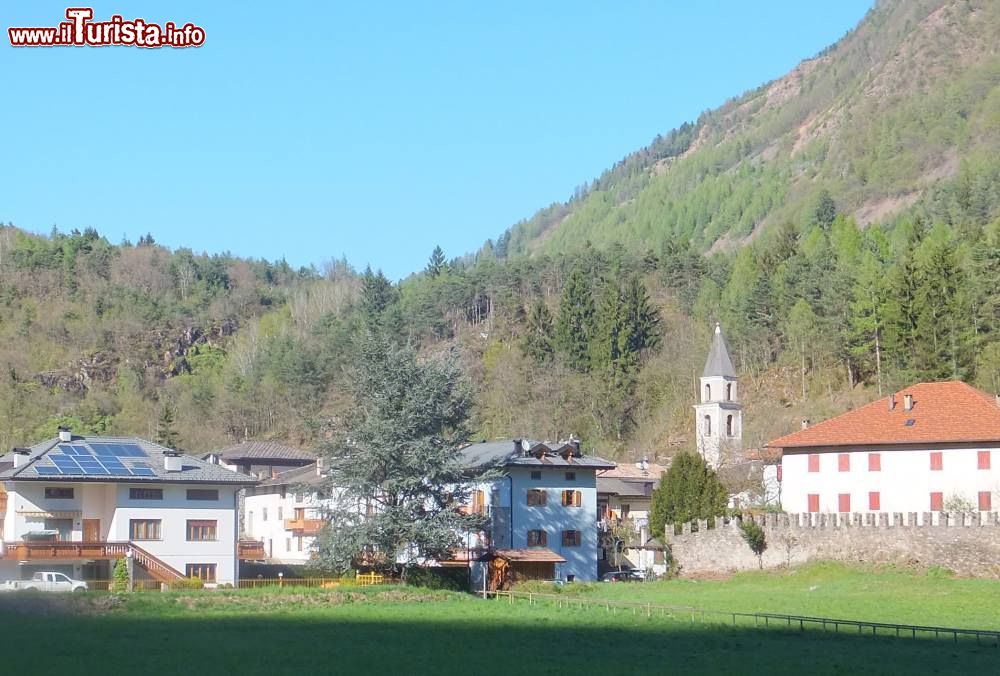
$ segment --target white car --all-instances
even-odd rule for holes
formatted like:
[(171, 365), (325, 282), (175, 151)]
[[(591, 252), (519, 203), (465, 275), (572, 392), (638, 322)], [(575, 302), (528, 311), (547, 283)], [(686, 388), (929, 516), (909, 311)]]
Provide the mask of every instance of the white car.
[(88, 590), (88, 585), (85, 581), (75, 580), (62, 573), (54, 572), (35, 572), (31, 580), (25, 581), (8, 581), (0, 585), (0, 590), (13, 591), (26, 591), (31, 590), (45, 592), (82, 592)]

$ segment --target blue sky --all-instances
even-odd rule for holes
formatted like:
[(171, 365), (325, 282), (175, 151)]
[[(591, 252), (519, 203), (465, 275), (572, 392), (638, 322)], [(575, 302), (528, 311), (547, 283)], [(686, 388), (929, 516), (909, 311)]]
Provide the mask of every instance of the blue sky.
[[(561, 200), (630, 151), (730, 97), (779, 76), (843, 35), (862, 18), (872, 1), (710, 0), (695, 2), (517, 2), (351, 3), (336, 1), (309, 3), (108, 2), (93, 5), (97, 20), (116, 14), (156, 22), (194, 23), (206, 28), (206, 45), (197, 49), (77, 48), (13, 49), (4, 34), (0, 55), (5, 97), (0, 110), (0, 219), (34, 231), (95, 227), (113, 242), (150, 232), (162, 244), (308, 264), (344, 255), (358, 268), (370, 263), (396, 279), (422, 267), (436, 243), (451, 257), (470, 251), (542, 206)], [(0, 14), (4, 29), (11, 26), (53, 26), (64, 20), (65, 2), (5, 2)]]

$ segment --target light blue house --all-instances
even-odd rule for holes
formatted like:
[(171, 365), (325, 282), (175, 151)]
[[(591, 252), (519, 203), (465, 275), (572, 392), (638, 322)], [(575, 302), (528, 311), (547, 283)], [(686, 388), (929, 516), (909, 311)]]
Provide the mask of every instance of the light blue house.
[(463, 462), (470, 468), (497, 467), (503, 476), (473, 489), (470, 510), (489, 514), (489, 530), (483, 533), (468, 535), (469, 550), (483, 553), (472, 564), (473, 588), (506, 588), (516, 578), (591, 581), (598, 579), (598, 518), (596, 477), (597, 471), (615, 468), (614, 463), (595, 456), (583, 456), (578, 439), (557, 443), (512, 439), (473, 444), (463, 449)]

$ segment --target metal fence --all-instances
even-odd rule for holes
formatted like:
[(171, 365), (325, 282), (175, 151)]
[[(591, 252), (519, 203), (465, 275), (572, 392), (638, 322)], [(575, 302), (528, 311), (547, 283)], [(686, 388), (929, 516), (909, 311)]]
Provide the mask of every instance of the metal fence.
[(754, 613), (711, 610), (680, 606), (635, 602), (590, 599), (556, 594), (510, 591), (479, 592), (485, 598), (502, 599), (513, 605), (517, 601), (526, 601), (529, 606), (543, 603), (563, 609), (597, 610), (614, 615), (630, 613), (634, 616), (655, 617), (692, 623), (712, 623), (740, 627), (772, 628), (797, 631), (816, 630), (833, 633), (849, 633), (875, 637), (922, 638), (949, 638), (957, 644), (960, 639), (1000, 647), (1000, 631), (947, 627), (912, 625), (768, 613)]

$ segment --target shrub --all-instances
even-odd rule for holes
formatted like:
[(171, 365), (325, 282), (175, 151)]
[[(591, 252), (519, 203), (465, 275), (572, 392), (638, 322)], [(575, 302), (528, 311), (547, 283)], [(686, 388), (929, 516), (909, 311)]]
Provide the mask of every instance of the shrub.
[(174, 580), (169, 583), (169, 588), (172, 590), (195, 590), (204, 588), (204, 582), (198, 578), (181, 578), (183, 579)]
[(118, 559), (114, 566), (111, 590), (116, 593), (123, 593), (129, 591), (129, 575), (127, 561), (124, 559)]
[(405, 578), (408, 585), (422, 587), (429, 589), (437, 589), (455, 591), (469, 591), (469, 568), (425, 568), (413, 566), (406, 569)]
[(764, 531), (759, 524), (751, 520), (743, 520), (740, 525), (743, 538), (753, 553), (757, 556), (758, 560), (759, 568), (763, 569), (762, 558), (763, 554), (767, 547), (766, 539)]

